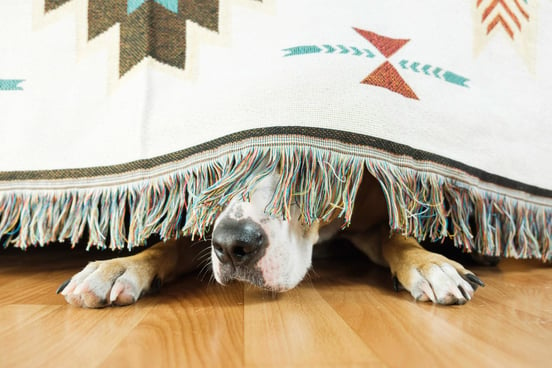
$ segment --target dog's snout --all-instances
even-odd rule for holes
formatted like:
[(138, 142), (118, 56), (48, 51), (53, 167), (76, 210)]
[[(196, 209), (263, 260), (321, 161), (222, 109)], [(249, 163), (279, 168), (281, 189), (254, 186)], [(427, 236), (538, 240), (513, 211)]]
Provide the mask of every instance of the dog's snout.
[(262, 228), (256, 223), (250, 219), (235, 220), (225, 219), (218, 224), (213, 233), (212, 240), (213, 249), (219, 261), (225, 264), (231, 263), (235, 266), (240, 266), (254, 263), (261, 258), (267, 243), (267, 238)]

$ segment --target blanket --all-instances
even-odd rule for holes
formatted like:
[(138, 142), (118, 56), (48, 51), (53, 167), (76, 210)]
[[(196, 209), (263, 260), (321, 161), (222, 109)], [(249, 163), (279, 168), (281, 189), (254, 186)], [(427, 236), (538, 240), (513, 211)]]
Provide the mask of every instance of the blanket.
[(416, 238), (437, 241), (449, 238), (462, 250), (486, 255), (551, 260), (552, 210), (552, 106), (552, 0), (468, 0), (464, 1), (332, 0), (2, 0), (0, 8), (0, 243), (21, 248), (66, 241), (74, 245), (85, 238), (89, 247), (117, 249), (142, 245), (150, 237), (206, 236), (220, 210), (236, 195), (247, 197), (257, 181), (275, 171), (281, 176), (267, 213), (288, 218), (291, 206), (299, 205), (304, 224), (342, 218), (345, 224), (350, 220), (359, 183), (366, 174), (378, 178), (387, 201), (391, 229)]

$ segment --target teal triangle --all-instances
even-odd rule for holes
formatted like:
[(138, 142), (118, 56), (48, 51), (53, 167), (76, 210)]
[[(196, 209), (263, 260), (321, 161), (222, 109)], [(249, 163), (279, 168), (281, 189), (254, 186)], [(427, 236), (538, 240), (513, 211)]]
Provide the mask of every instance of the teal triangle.
[[(174, 13), (178, 13), (178, 0), (153, 0), (157, 3), (161, 5), (170, 11)], [(146, 0), (127, 0), (127, 14), (130, 14), (139, 8)]]
[(174, 13), (178, 13), (178, 0), (154, 0), (154, 1), (163, 6), (170, 11), (171, 11)]
[(127, 0), (127, 14), (130, 14), (140, 7), (146, 0)]

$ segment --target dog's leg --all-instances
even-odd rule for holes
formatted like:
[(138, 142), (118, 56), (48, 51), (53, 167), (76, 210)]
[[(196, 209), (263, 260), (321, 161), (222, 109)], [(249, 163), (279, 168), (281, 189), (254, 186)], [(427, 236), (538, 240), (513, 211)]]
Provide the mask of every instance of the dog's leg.
[(187, 238), (159, 243), (135, 255), (107, 260), (91, 262), (81, 271), (61, 285), (57, 292), (63, 295), (68, 303), (77, 306), (91, 308), (97, 308), (112, 305), (126, 305), (134, 303), (145, 293), (157, 290), (163, 282), (167, 281), (180, 274), (191, 271), (198, 266), (198, 255), (206, 246), (196, 245), (192, 246)]
[(385, 237), (382, 243), (381, 254), (389, 266), (395, 282), (396, 290), (401, 286), (408, 290), (417, 301), (430, 301), (440, 304), (463, 304), (470, 300), (478, 286), (484, 286), (483, 282), (470, 271), (465, 269), (462, 265), (443, 256), (427, 251), (414, 238), (407, 238), (395, 233), (390, 237)]

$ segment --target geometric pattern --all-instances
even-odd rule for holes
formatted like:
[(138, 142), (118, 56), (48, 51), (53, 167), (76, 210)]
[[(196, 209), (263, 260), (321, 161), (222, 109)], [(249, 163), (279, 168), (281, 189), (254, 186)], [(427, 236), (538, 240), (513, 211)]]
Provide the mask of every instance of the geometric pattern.
[[(402, 77), (396, 67), (390, 63), (390, 61), (386, 60), (360, 82), (360, 83), (381, 87), (408, 98), (419, 100), (415, 93)], [(356, 57), (361, 57), (374, 58), (376, 55), (369, 49), (357, 46), (347, 46), (340, 44), (335, 45), (329, 44), (313, 45), (311, 44), (292, 47), (284, 49), (284, 57), (312, 54), (327, 54), (350, 55)], [(463, 87), (469, 87), (466, 83), (470, 80), (460, 75), (433, 65), (416, 61), (410, 62), (403, 58), (399, 63), (402, 70), (410, 70), (421, 75), (430, 76)], [(393, 55), (401, 48), (411, 40), (407, 39), (396, 39), (380, 35), (374, 32), (352, 27), (355, 31), (368, 41), (387, 59)]]
[(389, 61), (385, 61), (360, 83), (382, 87), (394, 92), (398, 93), (406, 97), (418, 100), (418, 97), (400, 75), (397, 70)]
[[(122, 76), (142, 60), (148, 56), (162, 63), (181, 69), (185, 69), (186, 47), (186, 22), (189, 20), (212, 31), (218, 32), (219, 6), (219, 0), (88, 0), (88, 40), (92, 40), (118, 23), (120, 27), (119, 76)], [(45, 12), (47, 13), (72, 0), (45, 0)]]
[[(419, 99), (397, 70), (390, 62), (386, 60), (360, 83), (382, 87), (394, 92), (402, 95), (408, 98)], [(370, 31), (354, 28), (354, 30), (371, 43), (378, 49), (382, 55), (388, 58), (395, 53), (407, 43), (410, 39), (395, 39), (377, 34)]]
[(320, 53), (324, 51), (325, 54), (335, 54), (357, 56), (365, 56), (371, 58), (375, 57), (375, 54), (370, 50), (365, 48), (361, 48), (353, 46), (348, 46), (341, 44), (337, 44), (333, 45), (329, 44), (325, 44), (321, 45), (310, 45), (298, 46), (289, 48), (282, 50), (287, 52), (284, 57), (317, 53)]
[(22, 86), (19, 85), (25, 80), (15, 79), (9, 79), (11, 80), (5, 79), (0, 79), (0, 91), (10, 91), (23, 90)]
[[(522, 31), (523, 23), (528, 22), (530, 19), (528, 12), (522, 5), (519, 0), (477, 0), (476, 7), (480, 10), (481, 16), (481, 21), (486, 27), (487, 34), (489, 34), (497, 28), (502, 28), (512, 40), (515, 38), (516, 34)], [(527, 4), (527, 0), (521, 0), (526, 4)]]
[(528, 69), (531, 73), (535, 72), (536, 45), (537, 25), (537, 5), (535, 0), (474, 0), (474, 51), (476, 56), (482, 51), (493, 35), (505, 35), (510, 41), (513, 47), (523, 59)]
[(395, 39), (377, 34), (373, 32), (353, 27), (354, 30), (370, 42), (379, 50), (381, 54), (388, 58), (398, 51), (402, 47), (410, 40), (408, 39)]
[(466, 83), (470, 80), (457, 74), (447, 70), (444, 70), (440, 67), (425, 63), (426, 64), (416, 61), (410, 61), (406, 59), (402, 59), (399, 63), (403, 70), (408, 70), (424, 75), (444, 80), (444, 81), (465, 87), (469, 87)]

